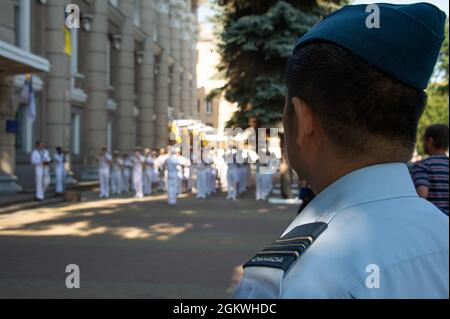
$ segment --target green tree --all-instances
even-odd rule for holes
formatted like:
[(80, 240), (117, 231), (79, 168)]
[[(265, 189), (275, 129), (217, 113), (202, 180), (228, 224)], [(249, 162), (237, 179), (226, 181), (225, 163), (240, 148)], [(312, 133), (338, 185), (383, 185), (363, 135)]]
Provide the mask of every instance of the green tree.
[(257, 126), (273, 125), (281, 120), (285, 94), (284, 77), (286, 63), (293, 50), (296, 40), (327, 14), (346, 1), (338, 0), (302, 0), (214, 0), (217, 13), (213, 20), (218, 27), (217, 32), (219, 41), (218, 46), (221, 57), (219, 69), (226, 79), (226, 84), (223, 89), (227, 100), (238, 103), (240, 111), (236, 112), (228, 124), (234, 126), (247, 127), (250, 119), (257, 119)]
[(449, 72), (448, 68), (449, 54), (449, 41), (448, 37), (449, 25), (447, 20), (445, 32), (445, 39), (441, 49), (438, 62), (435, 69), (432, 81), (426, 91), (428, 98), (426, 109), (419, 122), (417, 138), (417, 150), (419, 154), (423, 154), (423, 145), (422, 138), (427, 126), (438, 123), (449, 125)]

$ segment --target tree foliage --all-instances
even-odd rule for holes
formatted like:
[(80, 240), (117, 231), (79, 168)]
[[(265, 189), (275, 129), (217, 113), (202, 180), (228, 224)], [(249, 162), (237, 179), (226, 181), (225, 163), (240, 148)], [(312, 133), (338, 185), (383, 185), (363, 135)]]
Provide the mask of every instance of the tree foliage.
[(446, 26), (444, 43), (441, 49), (438, 62), (435, 69), (432, 81), (426, 91), (428, 98), (426, 109), (419, 122), (417, 138), (417, 143), (418, 145), (417, 150), (419, 154), (423, 154), (423, 145), (422, 138), (425, 131), (426, 127), (432, 124), (445, 124), (449, 125), (449, 69), (448, 71), (449, 48), (448, 37), (449, 25), (447, 20)]
[(214, 18), (214, 22), (218, 25), (217, 33), (219, 41), (218, 46), (221, 57), (219, 72), (223, 73), (226, 79), (224, 89), (227, 100), (237, 103), (240, 109), (230, 121), (228, 125), (246, 127), (250, 118), (256, 118), (259, 126), (275, 124), (281, 119), (285, 94), (284, 77), (286, 62), (291, 53), (298, 37), (305, 33), (322, 18), (345, 1), (335, 0), (321, 1), (309, 0), (215, 0), (217, 14)]

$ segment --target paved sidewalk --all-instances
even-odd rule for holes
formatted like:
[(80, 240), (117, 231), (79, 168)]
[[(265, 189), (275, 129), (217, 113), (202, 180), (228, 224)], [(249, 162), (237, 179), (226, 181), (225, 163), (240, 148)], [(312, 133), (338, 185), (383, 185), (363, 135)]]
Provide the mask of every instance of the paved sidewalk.
[[(58, 203), (64, 202), (64, 196), (56, 196), (52, 190), (49, 190), (46, 194), (44, 201), (35, 201), (35, 194), (32, 190), (28, 190), (23, 192), (18, 193), (4, 194), (0, 194), (0, 215), (33, 208), (44, 207)], [(96, 187), (98, 187), (98, 182), (94, 181), (90, 181), (88, 182), (80, 182), (67, 188), (69, 190), (82, 191), (86, 191), (91, 190)]]
[[(0, 298), (226, 298), (230, 296), (242, 272), (241, 266), (256, 252), (277, 239), (296, 215), (296, 206), (255, 201), (253, 191), (234, 202), (224, 200), (225, 194), (218, 194), (204, 200), (197, 200), (191, 195), (182, 195), (176, 206), (168, 206), (166, 194), (158, 194), (136, 200), (129, 195), (99, 200), (96, 192), (85, 191), (86, 201), (81, 203), (60, 203), (44, 207), (0, 215)], [(65, 282), (67, 274), (65, 270), (68, 264), (77, 264), (80, 268), (81, 289), (66, 289)]]

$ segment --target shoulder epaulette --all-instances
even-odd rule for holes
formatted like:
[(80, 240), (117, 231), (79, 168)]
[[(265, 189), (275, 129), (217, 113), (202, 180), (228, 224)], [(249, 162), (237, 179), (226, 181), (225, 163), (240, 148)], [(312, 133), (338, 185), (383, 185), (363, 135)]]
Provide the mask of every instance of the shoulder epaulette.
[(274, 242), (269, 246), (259, 252), (242, 267), (267, 267), (281, 269), (286, 272), (297, 259), (305, 252), (327, 227), (327, 223), (321, 222), (315, 222), (298, 226), (293, 229), (287, 234)]

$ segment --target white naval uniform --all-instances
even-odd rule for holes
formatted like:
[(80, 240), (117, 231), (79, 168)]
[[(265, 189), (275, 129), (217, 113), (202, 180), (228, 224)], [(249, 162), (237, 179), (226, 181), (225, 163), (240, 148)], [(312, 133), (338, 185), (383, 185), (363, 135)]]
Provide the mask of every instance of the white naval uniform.
[(122, 159), (120, 158), (115, 158), (114, 160), (113, 158), (111, 177), (111, 190), (113, 194), (121, 194), (122, 192), (122, 167), (124, 163)]
[[(244, 274), (234, 293), (234, 298), (449, 298), (449, 218), (428, 201), (418, 197), (406, 165), (402, 163), (388, 163), (371, 166), (351, 172), (337, 180), (316, 196), (295, 219), (283, 234), (284, 238), (289, 237), (305, 224), (319, 225), (323, 223), (327, 228), (311, 243), (309, 239), (302, 238), (310, 247), (290, 264), (288, 257), (279, 254), (261, 253), (252, 258), (244, 269)], [(266, 262), (265, 266), (254, 266)], [(283, 270), (282, 263), (287, 269)]]
[(136, 156), (136, 155), (132, 158), (133, 166), (133, 170), (132, 177), (133, 185), (135, 193), (135, 196), (139, 198), (143, 197), (143, 164), (145, 160), (145, 159), (142, 155)]
[(31, 163), (35, 168), (35, 180), (36, 194), (36, 198), (42, 200), (44, 199), (45, 191), (48, 186), (49, 172), (49, 166), (44, 164), (44, 162), (50, 162), (51, 158), (49, 152), (45, 149), (40, 150), (36, 149), (31, 152)]
[(100, 192), (100, 197), (109, 197), (109, 188), (110, 170), (110, 166), (111, 156), (110, 155), (106, 153), (105, 155), (101, 156), (100, 155), (98, 159), (99, 163), (99, 172)]
[(145, 157), (144, 166), (145, 166), (143, 178), (143, 191), (145, 195), (150, 195), (152, 192), (152, 187), (154, 172), (154, 161), (151, 155), (147, 155), (149, 156)]
[(262, 163), (258, 161), (256, 165), (256, 200), (266, 200), (272, 190), (273, 180), (273, 175), (272, 171), (271, 166), (274, 165), (273, 161), (269, 161), (266, 163)]
[(255, 191), (256, 189), (256, 200), (264, 200), (266, 199), (264, 185), (265, 180), (264, 177), (265, 174), (261, 173), (261, 167), (263, 166), (262, 164), (258, 162), (256, 165), (256, 176), (255, 180), (256, 184)]
[(123, 161), (123, 165), (124, 165), (122, 173), (122, 192), (128, 193), (130, 190), (130, 179), (132, 166), (132, 162), (130, 158), (128, 157), (124, 160)]
[(180, 173), (181, 171), (180, 166), (179, 159), (177, 155), (172, 155), (166, 158), (165, 165), (167, 169), (167, 182), (168, 204), (176, 204), (177, 196), (179, 188)]
[(155, 161), (155, 165), (158, 170), (159, 188), (162, 191), (166, 191), (166, 176), (165, 163), (168, 157), (168, 154), (164, 154), (158, 156)]
[(191, 160), (187, 157), (181, 156), (180, 158), (182, 166), (182, 180), (186, 181), (187, 183), (187, 188), (189, 191), (192, 187), (192, 177)]
[(202, 159), (202, 163), (197, 164), (196, 171), (196, 187), (197, 193), (196, 198), (201, 199), (205, 199), (207, 196), (207, 171), (208, 169), (207, 164), (205, 164)]
[(65, 155), (62, 153), (55, 153), (54, 155), (55, 169), (55, 189), (56, 193), (63, 193), (64, 191), (65, 170)]

